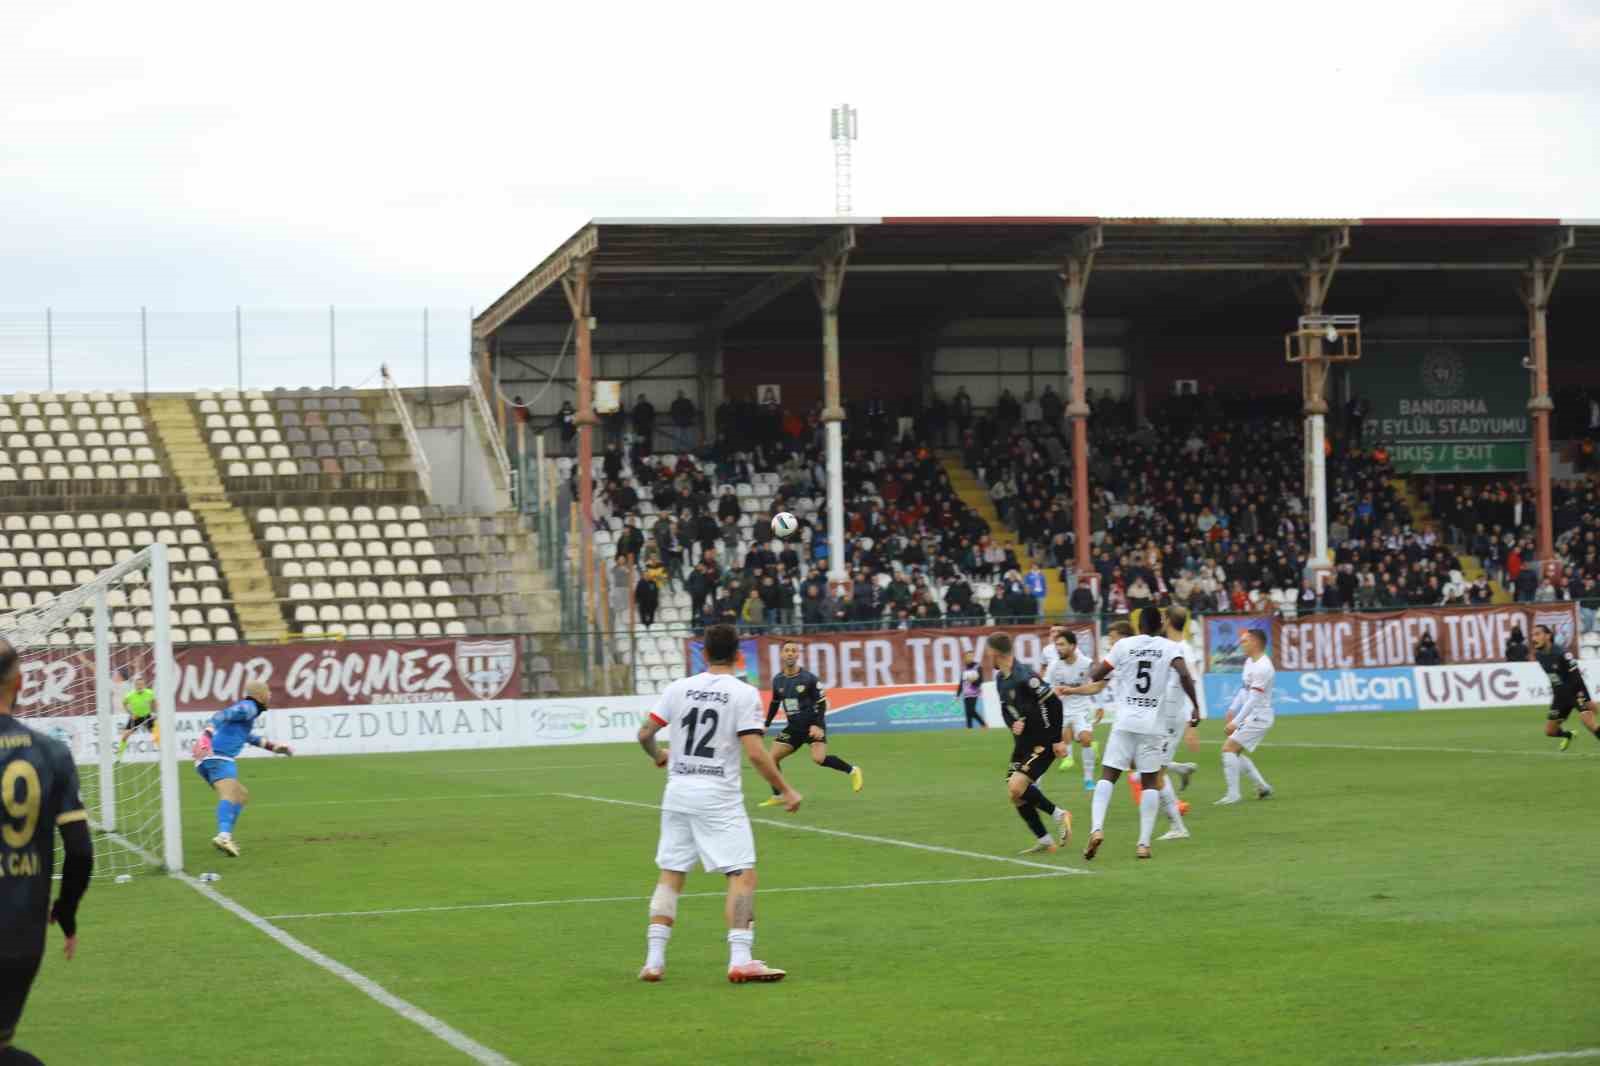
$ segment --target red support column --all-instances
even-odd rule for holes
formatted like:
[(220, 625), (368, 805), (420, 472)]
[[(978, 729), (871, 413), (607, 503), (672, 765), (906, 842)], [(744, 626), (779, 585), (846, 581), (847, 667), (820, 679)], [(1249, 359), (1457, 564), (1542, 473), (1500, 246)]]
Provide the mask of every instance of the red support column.
[(1532, 474), (1536, 496), (1536, 514), (1537, 534), (1536, 555), (1541, 568), (1554, 558), (1549, 415), (1554, 406), (1549, 394), (1548, 371), (1547, 307), (1553, 278), (1543, 262), (1535, 260), (1528, 276), (1528, 304), (1531, 356), (1531, 394), (1528, 405), (1533, 425), (1534, 462)]
[(1090, 493), (1087, 460), (1087, 421), (1090, 413), (1086, 399), (1084, 337), (1084, 295), (1092, 266), (1093, 251), (1067, 259), (1062, 293), (1066, 322), (1069, 393), (1067, 409), (1072, 428), (1075, 573), (1079, 584), (1092, 583), (1094, 575), (1090, 557)]
[(577, 405), (575, 421), (578, 431), (578, 497), (580, 548), (580, 567), (579, 586), (588, 602), (590, 616), (596, 620), (601, 606), (597, 591), (597, 576), (594, 566), (593, 482), (592, 463), (594, 452), (593, 429), (597, 421), (593, 409), (593, 390), (591, 324), (591, 257), (584, 256), (576, 260), (562, 282), (573, 318), (576, 341), (576, 375)]

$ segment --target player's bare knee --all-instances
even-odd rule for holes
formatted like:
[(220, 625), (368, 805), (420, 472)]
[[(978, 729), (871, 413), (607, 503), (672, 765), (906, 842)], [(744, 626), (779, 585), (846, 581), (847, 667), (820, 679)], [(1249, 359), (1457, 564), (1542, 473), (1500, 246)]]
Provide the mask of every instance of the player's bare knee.
[(826, 750), (818, 747), (813, 747), (810, 754), (813, 762), (820, 766), (826, 761), (827, 755)]

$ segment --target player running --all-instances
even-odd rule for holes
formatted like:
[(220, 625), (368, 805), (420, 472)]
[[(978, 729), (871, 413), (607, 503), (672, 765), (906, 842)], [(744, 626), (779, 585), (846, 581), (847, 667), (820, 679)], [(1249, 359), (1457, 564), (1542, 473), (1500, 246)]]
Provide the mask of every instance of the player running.
[[(1185, 789), (1190, 776), (1196, 769), (1195, 764), (1174, 762), (1179, 742), (1194, 750), (1199, 749), (1194, 730), (1198, 723), (1198, 713), (1189, 706), (1176, 671), (1169, 675), (1163, 710), (1163, 768), (1158, 778), (1161, 809), (1168, 819), (1171, 827), (1159, 840), (1185, 839), (1190, 836), (1183, 818), (1184, 807), (1172, 785), (1172, 776), (1179, 776)], [(1196, 654), (1185, 638), (1184, 632), (1188, 622), (1188, 609), (1182, 606), (1174, 606), (1167, 609), (1164, 636), (1178, 646), (1180, 656), (1186, 664), (1197, 661)]]
[[(1080, 746), (1083, 766), (1084, 791), (1093, 791), (1095, 787), (1095, 751), (1093, 743), (1093, 728), (1104, 716), (1103, 708), (1094, 708), (1090, 697), (1105, 689), (1105, 682), (1089, 682), (1091, 664), (1087, 656), (1079, 655), (1076, 634), (1063, 627), (1055, 627), (1053, 643), (1056, 655), (1044, 673), (1045, 679), (1062, 703), (1064, 723), (1063, 733), (1069, 744), (1075, 739)], [(1070, 765), (1070, 751), (1063, 765)]]
[[(861, 792), (864, 784), (861, 768), (828, 753), (825, 726), (827, 698), (816, 674), (799, 667), (801, 644), (789, 639), (780, 648), (781, 671), (772, 681), (772, 697), (767, 709), (765, 725), (770, 728), (780, 706), (786, 714), (785, 728), (774, 741), (770, 753), (776, 767), (803, 745), (809, 745), (812, 760), (818, 765), (848, 774), (854, 792)], [(758, 805), (763, 807), (778, 806), (783, 801), (775, 789), (774, 794)]]
[(123, 696), (122, 703), (128, 717), (120, 737), (117, 758), (121, 759), (126, 752), (131, 735), (142, 729), (150, 732), (153, 744), (159, 746), (160, 734), (155, 709), (155, 693), (141, 678), (125, 671), (123, 676), (130, 684), (129, 691)]
[(255, 746), (275, 754), (292, 755), (290, 745), (269, 740), (252, 730), (257, 720), (267, 712), (270, 688), (265, 681), (251, 681), (245, 685), (245, 698), (213, 715), (195, 743), (193, 753), (196, 770), (218, 795), (217, 819), (218, 833), (212, 840), (213, 846), (231, 857), (239, 857), (240, 852), (231, 832), (249, 799), (248, 791), (238, 778), (236, 759), (246, 745)]
[[(18, 652), (9, 642), (0, 639), (0, 802), (0, 943), (0, 1063), (39, 1066), (40, 1060), (11, 1044), (27, 998), (42, 961), (49, 923), (59, 924), (64, 935), (64, 956), (72, 961), (77, 947), (77, 909), (90, 881), (94, 852), (85, 809), (80, 799), (76, 768), (69, 750), (60, 742), (28, 728), (13, 717), (22, 682)], [(60, 893), (52, 907), (51, 901), (55, 832), (62, 836), (64, 855)]]
[(1214, 805), (1231, 805), (1240, 802), (1239, 780), (1241, 768), (1256, 785), (1258, 799), (1267, 799), (1274, 791), (1252, 761), (1250, 755), (1274, 723), (1275, 713), (1272, 702), (1275, 668), (1265, 653), (1267, 641), (1266, 632), (1260, 629), (1248, 629), (1240, 636), (1240, 644), (1247, 657), (1240, 688), (1230, 703), (1225, 720), (1225, 731), (1228, 735), (1221, 756), (1227, 791)]
[(1161, 610), (1149, 606), (1140, 612), (1141, 635), (1134, 636), (1128, 622), (1114, 622), (1108, 631), (1114, 642), (1107, 655), (1090, 670), (1091, 681), (1112, 680), (1116, 717), (1102, 762), (1102, 775), (1094, 792), (1091, 833), (1083, 857), (1092, 861), (1104, 840), (1103, 824), (1114, 794), (1115, 784), (1123, 772), (1134, 769), (1141, 775), (1140, 832), (1135, 854), (1140, 860), (1152, 857), (1150, 844), (1160, 800), (1156, 779), (1163, 761), (1164, 735), (1162, 713), (1170, 673), (1177, 672), (1181, 688), (1198, 714), (1198, 696), (1179, 647), (1161, 635), (1162, 617)]
[[(727, 876), (726, 915), (730, 956), (728, 978), (733, 983), (779, 981), (787, 973), (752, 958), (756, 853), (749, 818), (743, 807), (740, 752), (779, 795), (785, 810), (796, 811), (803, 800), (786, 782), (762, 743), (763, 730), (759, 692), (732, 673), (739, 646), (734, 626), (718, 624), (704, 632), (705, 672), (671, 683), (637, 734), (639, 743), (658, 767), (667, 767), (656, 862), (661, 872), (650, 901), (646, 960), (638, 978), (655, 983), (663, 978), (666, 952), (687, 874), (697, 858), (704, 870)], [(668, 728), (669, 751), (659, 749), (655, 736)]]
[(1536, 625), (1531, 634), (1537, 663), (1547, 676), (1552, 696), (1545, 731), (1548, 736), (1559, 739), (1559, 751), (1567, 751), (1575, 734), (1563, 728), (1572, 710), (1577, 709), (1584, 726), (1600, 741), (1600, 730), (1591, 696), (1577, 660), (1571, 653), (1557, 648), (1552, 630), (1546, 625)]
[(1045, 682), (1015, 658), (1012, 638), (1006, 633), (993, 633), (985, 640), (995, 666), (995, 680), (1003, 718), (1015, 737), (1007, 781), (1009, 799), (1037, 840), (1035, 845), (1022, 853), (1027, 854), (1057, 851), (1057, 841), (1047, 832), (1039, 812), (1054, 817), (1059, 827), (1061, 845), (1071, 840), (1071, 812), (1054, 804), (1037, 788), (1037, 782), (1066, 750), (1060, 700)]

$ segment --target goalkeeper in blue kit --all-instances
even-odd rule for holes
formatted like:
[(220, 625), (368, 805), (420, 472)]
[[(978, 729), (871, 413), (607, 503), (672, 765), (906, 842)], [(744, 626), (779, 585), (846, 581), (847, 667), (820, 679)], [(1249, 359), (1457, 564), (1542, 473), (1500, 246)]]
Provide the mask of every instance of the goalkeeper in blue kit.
[(195, 743), (194, 758), (196, 770), (218, 795), (217, 820), (218, 833), (211, 842), (218, 849), (233, 858), (241, 853), (231, 833), (249, 798), (248, 791), (238, 778), (236, 759), (246, 746), (256, 746), (274, 754), (293, 755), (289, 745), (267, 739), (261, 734), (253, 731), (257, 720), (266, 713), (271, 691), (265, 682), (252, 681), (245, 686), (245, 698), (214, 714)]

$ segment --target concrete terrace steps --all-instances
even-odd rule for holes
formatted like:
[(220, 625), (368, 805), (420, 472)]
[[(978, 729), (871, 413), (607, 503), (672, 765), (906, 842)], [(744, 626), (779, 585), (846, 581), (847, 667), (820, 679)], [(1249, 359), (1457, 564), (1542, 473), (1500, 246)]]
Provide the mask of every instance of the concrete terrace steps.
[(187, 397), (154, 397), (148, 403), (153, 427), (171, 461), (173, 473), (192, 510), (203, 523), (225, 581), (246, 641), (281, 641), (288, 637), (288, 629), (273, 593), (271, 581), (252, 529), (243, 513), (229, 501), (208, 447)]
[[(939, 460), (959, 498), (976, 512), (989, 525), (991, 540), (1000, 546), (1014, 551), (1019, 561), (1025, 563), (1030, 553), (1011, 527), (1003, 522), (988, 492), (971, 472), (963, 466), (959, 453), (953, 450), (940, 450), (938, 454)], [(1045, 571), (1047, 590), (1042, 610), (1045, 616), (1052, 617), (1065, 614), (1068, 607), (1068, 599), (1065, 585), (1058, 571), (1051, 569)]]

